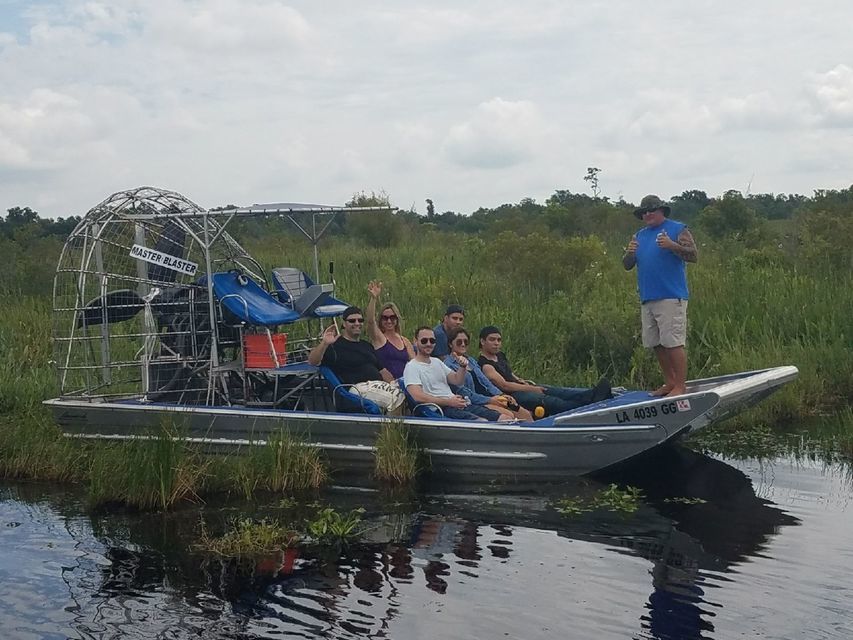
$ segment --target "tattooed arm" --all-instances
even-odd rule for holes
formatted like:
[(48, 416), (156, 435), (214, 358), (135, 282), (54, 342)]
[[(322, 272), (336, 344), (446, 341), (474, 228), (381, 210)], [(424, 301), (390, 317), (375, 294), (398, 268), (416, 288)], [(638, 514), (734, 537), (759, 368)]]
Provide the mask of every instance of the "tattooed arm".
[(677, 243), (672, 243), (670, 249), (684, 261), (687, 262), (696, 263), (698, 259), (698, 250), (689, 229), (685, 227), (679, 234)]

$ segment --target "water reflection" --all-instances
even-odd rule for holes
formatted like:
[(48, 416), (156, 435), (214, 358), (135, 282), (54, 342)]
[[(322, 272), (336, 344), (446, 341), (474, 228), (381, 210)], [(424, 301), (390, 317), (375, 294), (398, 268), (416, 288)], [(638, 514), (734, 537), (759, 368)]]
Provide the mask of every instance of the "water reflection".
[[(597, 480), (639, 486), (647, 497), (637, 513), (629, 516), (600, 511), (567, 518), (549, 506), (554, 496), (590, 493), (602, 485), (586, 479), (553, 489), (548, 495), (484, 495), (472, 492), (430, 493), (403, 502), (380, 494), (339, 491), (326, 496), (342, 511), (362, 504), (368, 511), (370, 529), (364, 542), (345, 550), (301, 549), (244, 562), (209, 559), (191, 550), (200, 517), (213, 524), (248, 512), (244, 504), (223, 504), (169, 514), (85, 515), (82, 503), (64, 494), (26, 486), (7, 487), (1, 499), (5, 549), (28, 538), (7, 533), (21, 530), (6, 523), (28, 519), (27, 510), (39, 509), (38, 520), (60, 521), (64, 534), (55, 533), (67, 555), (60, 587), (49, 594), (65, 613), (52, 619), (58, 637), (164, 637), (249, 638), (288, 635), (309, 638), (472, 636), (549, 637), (564, 630), (568, 618), (577, 637), (713, 638), (723, 605), (715, 599), (739, 564), (764, 553), (770, 539), (799, 520), (757, 496), (745, 474), (722, 462), (681, 449), (671, 449), (639, 467), (625, 468)], [(19, 597), (16, 608), (0, 613), (0, 625), (21, 630), (19, 637), (47, 637), (36, 606), (21, 605)], [(15, 587), (34, 597), (45, 588), (37, 581), (19, 577)], [(21, 570), (36, 557), (24, 544), (12, 566)], [(275, 503), (256, 507), (265, 516), (293, 517)]]

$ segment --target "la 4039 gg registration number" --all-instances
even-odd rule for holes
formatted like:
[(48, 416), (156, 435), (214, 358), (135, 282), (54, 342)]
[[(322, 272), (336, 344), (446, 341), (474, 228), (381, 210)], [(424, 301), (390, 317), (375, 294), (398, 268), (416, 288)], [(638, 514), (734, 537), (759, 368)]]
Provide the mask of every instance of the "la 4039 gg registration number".
[[(654, 406), (650, 406), (638, 407), (629, 412), (628, 410), (616, 412), (616, 419), (619, 424), (635, 421), (639, 421), (657, 417), (660, 413), (666, 415), (675, 413), (680, 410), (685, 410), (679, 408), (676, 402), (673, 401)], [(687, 408), (690, 408), (688, 403)]]

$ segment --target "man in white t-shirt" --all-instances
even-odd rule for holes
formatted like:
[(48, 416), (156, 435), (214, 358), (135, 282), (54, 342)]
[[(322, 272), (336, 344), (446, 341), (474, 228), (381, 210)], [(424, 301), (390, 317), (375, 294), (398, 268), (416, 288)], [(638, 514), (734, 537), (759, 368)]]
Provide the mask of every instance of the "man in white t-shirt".
[(469, 401), (464, 397), (453, 393), (449, 385), (461, 386), (464, 382), (468, 364), (467, 359), (459, 359), (459, 369), (454, 372), (445, 363), (431, 355), (436, 345), (435, 333), (431, 327), (421, 326), (415, 333), (415, 342), (417, 349), (415, 357), (406, 364), (403, 376), (403, 381), (408, 392), (417, 403), (432, 403), (440, 406), (446, 418), (468, 420), (484, 420), (465, 410)]

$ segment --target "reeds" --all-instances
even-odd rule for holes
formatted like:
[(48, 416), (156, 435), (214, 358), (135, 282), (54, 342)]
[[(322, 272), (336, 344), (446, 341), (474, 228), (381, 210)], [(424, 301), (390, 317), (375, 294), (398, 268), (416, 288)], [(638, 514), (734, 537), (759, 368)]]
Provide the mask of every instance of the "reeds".
[(421, 460), (421, 453), (411, 430), (398, 420), (392, 420), (382, 425), (377, 435), (376, 443), (374, 475), (379, 481), (391, 484), (406, 484), (414, 481), (422, 467)]
[(320, 487), (327, 480), (328, 472), (320, 451), (307, 445), (304, 441), (282, 430), (269, 438), (267, 442), (254, 444), (249, 452), (235, 460), (232, 473), (232, 483), (247, 497), (260, 490), (282, 493)]
[(136, 439), (113, 444), (99, 446), (93, 454), (89, 471), (89, 497), (93, 507), (116, 504), (142, 509), (168, 509), (177, 503), (185, 500), (200, 501), (199, 493), (210, 459), (205, 459), (189, 446), (173, 423), (164, 422), (159, 431), (148, 439)]

